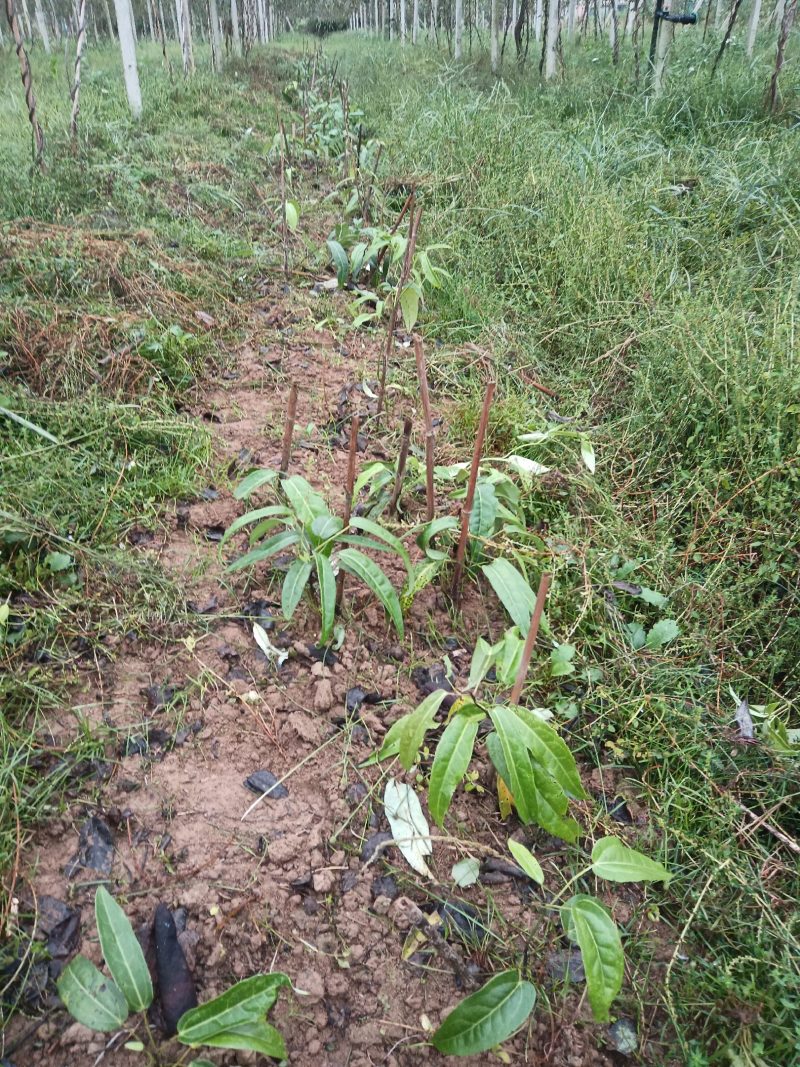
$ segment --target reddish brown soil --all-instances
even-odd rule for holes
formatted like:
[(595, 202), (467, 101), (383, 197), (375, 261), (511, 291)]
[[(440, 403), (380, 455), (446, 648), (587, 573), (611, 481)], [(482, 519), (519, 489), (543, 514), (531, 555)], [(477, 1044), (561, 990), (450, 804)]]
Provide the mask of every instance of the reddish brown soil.
[[(251, 341), (238, 352), (229, 373), (208, 388), (191, 414), (206, 419), (214, 437), (217, 498), (171, 510), (154, 544), (137, 549), (180, 583), (195, 606), (209, 610), (161, 640), (125, 639), (51, 727), (65, 738), (74, 730), (74, 709), (115, 732), (114, 753), (125, 739), (157, 726), (182, 742), (174, 748), (118, 757), (96, 804), (90, 797), (44, 827), (25, 857), (32, 894), (56, 897), (82, 910), (81, 951), (99, 962), (92, 906), (95, 882), (90, 871), (70, 879), (63, 873), (87, 813), (100, 812), (114, 829), (115, 855), (110, 885), (137, 925), (150, 922), (158, 901), (187, 911), (187, 932), (181, 936), (203, 1001), (242, 977), (273, 969), (289, 974), (297, 993), (282, 996), (273, 1018), (286, 1036), (291, 1062), (302, 1067), (362, 1067), (442, 1061), (424, 1039), (463, 995), (456, 971), (481, 983), (494, 969), (519, 962), (524, 947), (541, 995), (530, 1026), (504, 1047), (504, 1063), (584, 1067), (622, 1062), (606, 1051), (607, 1028), (593, 1024), (580, 983), (570, 991), (547, 975), (547, 953), (566, 947), (516, 881), (479, 885), (457, 893), (484, 914), (492, 933), (480, 946), (450, 939), (451, 950), (404, 963), (401, 954), (411, 921), (408, 900), (425, 909), (454, 893), (449, 869), (466, 851), (436, 844), (430, 884), (413, 873), (394, 849), (367, 866), (359, 856), (366, 837), (386, 827), (380, 802), (385, 768), (358, 769), (391, 722), (420, 699), (409, 670), (443, 658), (431, 637), (460, 634), (434, 590), (423, 592), (410, 611), (407, 640), (401, 649), (373, 600), (351, 582), (347, 594), (347, 636), (337, 664), (328, 669), (299, 651), (316, 640), (316, 618), (310, 608), (289, 627), (290, 660), (277, 671), (256, 648), (250, 626), (235, 618), (248, 601), (277, 597), (268, 573), (226, 576), (218, 547), (204, 537), (208, 527), (224, 527), (243, 510), (225, 473), (247, 449), (243, 467), (277, 464), (289, 380), (301, 387), (292, 467), (341, 504), (347, 453), (329, 445), (321, 429), (335, 412), (340, 386), (373, 378), (377, 347), (350, 336), (345, 346), (309, 326), (315, 297), (307, 293), (286, 295), (275, 285), (253, 311)], [(93, 1035), (60, 1012), (52, 1012), (13, 1052), (14, 1067), (142, 1063), (107, 1038)], [(453, 833), (505, 851), (505, 833), (489, 791), (458, 795), (448, 822)], [(243, 787), (244, 777), (262, 767), (285, 779), (289, 797), (264, 800), (248, 818), (242, 817), (255, 796)], [(499, 630), (497, 609), (472, 587), (468, 592), (463, 615), (472, 638)], [(356, 684), (392, 702), (362, 709), (355, 729), (342, 729), (345, 692)], [(541, 834), (529, 835), (555, 886), (563, 852), (560, 843)], [(152, 711), (144, 690), (169, 683), (183, 694), (168, 710)], [(266, 1062), (250, 1054), (210, 1053), (217, 1064)], [(381, 439), (370, 430), (365, 460), (384, 455)], [(373, 882), (391, 873), (398, 893), (393, 901)], [(463, 643), (448, 654), (463, 670), (468, 666), (469, 648)], [(17, 1019), (7, 1034), (11, 1047), (31, 1023)], [(496, 1054), (461, 1061), (473, 1065), (502, 1062)], [(385, 422), (385, 431), (398, 423), (399, 409)]]

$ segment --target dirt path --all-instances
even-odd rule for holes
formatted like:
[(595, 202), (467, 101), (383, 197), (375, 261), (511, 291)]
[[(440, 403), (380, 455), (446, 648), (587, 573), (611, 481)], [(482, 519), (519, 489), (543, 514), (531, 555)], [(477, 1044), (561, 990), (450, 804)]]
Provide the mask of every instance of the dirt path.
[[(502, 957), (521, 951), (528, 918), (525, 885), (499, 876), (459, 894), (486, 915), (494, 913), (489, 932), (467, 942), (453, 936), (449, 953), (418, 953), (407, 963), (400, 959), (414, 913), (409, 901), (428, 911), (453, 893), (448, 873), (459, 853), (437, 846), (433, 864), (441, 884), (423, 886), (393, 849), (367, 864), (371, 836), (386, 829), (381, 803), (383, 769), (357, 770), (392, 720), (419, 700), (411, 668), (441, 661), (442, 649), (430, 646), (431, 634), (450, 638), (447, 655), (464, 671), (470, 658), (432, 589), (418, 597), (408, 619), (409, 636), (401, 648), (371, 598), (349, 587), (347, 638), (335, 661), (324, 665), (313, 653), (317, 622), (313, 612), (299, 613), (287, 632), (272, 621), (267, 572), (226, 577), (215, 540), (242, 510), (230, 488), (252, 466), (277, 466), (288, 381), (301, 387), (292, 469), (341, 504), (346, 455), (331, 423), (348, 386), (348, 410), (368, 411), (370, 401), (357, 386), (374, 373), (376, 346), (352, 336), (345, 347), (311, 326), (314, 297), (308, 290), (286, 294), (274, 284), (254, 308), (250, 342), (239, 351), (229, 371), (206, 391), (191, 414), (208, 421), (214, 437), (216, 480), (200, 498), (166, 517), (164, 534), (140, 547), (182, 585), (198, 623), (165, 640), (129, 638), (118, 644), (52, 730), (74, 731), (74, 710), (116, 731), (117, 760), (109, 762), (96, 804), (90, 797), (44, 829), (29, 854), (29, 873), (41, 914), (64, 918), (59, 902), (80, 913), (80, 928), (64, 944), (99, 961), (91, 904), (99, 873), (86, 867), (65, 873), (83, 835), (97, 865), (111, 863), (110, 883), (137, 925), (147, 926), (160, 900), (175, 909), (201, 1001), (215, 995), (236, 979), (272, 969), (288, 972), (299, 994), (283, 998), (274, 1015), (295, 1064), (328, 1067), (414, 1064), (443, 1059), (420, 1042), (464, 994), (463, 981), (482, 981)], [(557, 991), (559, 1021), (541, 1001), (530, 1028), (505, 1047), (506, 1062), (578, 1067), (616, 1062), (598, 1049), (598, 1035), (577, 987)], [(142, 1061), (55, 1012), (23, 1040), (11, 1056), (15, 1067), (45, 1064), (125, 1064)], [(492, 844), (493, 804), (489, 793), (455, 800), (452, 825)], [(247, 819), (241, 817), (255, 797), (242, 783), (258, 769), (285, 779), (286, 797), (264, 800)], [(258, 650), (251, 635), (254, 616), (291, 655), (279, 670)], [(490, 632), (492, 607), (471, 590), (464, 610), (473, 634)], [(251, 1054), (216, 1053), (209, 1057), (219, 1064), (260, 1062)], [(361, 461), (385, 455), (379, 439), (367, 437)], [(551, 960), (537, 962), (542, 986), (553, 985)], [(20, 1019), (11, 1027), (11, 1047), (31, 1023)], [(354, 711), (355, 686), (374, 696)], [(461, 1063), (502, 1062), (491, 1054)]]

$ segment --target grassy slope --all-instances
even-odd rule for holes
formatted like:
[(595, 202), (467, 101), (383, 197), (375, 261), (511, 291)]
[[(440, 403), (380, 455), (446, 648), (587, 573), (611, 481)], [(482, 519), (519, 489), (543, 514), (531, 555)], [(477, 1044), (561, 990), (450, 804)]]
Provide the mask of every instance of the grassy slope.
[[(782, 720), (795, 727), (800, 641), (798, 527), (800, 377), (794, 347), (800, 276), (800, 156), (791, 122), (765, 122), (761, 110), (766, 57), (747, 71), (735, 55), (715, 86), (690, 75), (714, 50), (691, 42), (676, 56), (669, 97), (650, 110), (630, 89), (631, 71), (614, 71), (591, 43), (568, 54), (566, 86), (543, 92), (530, 74), (495, 87), (482, 66), (459, 72), (432, 55), (339, 36), (325, 47), (339, 58), (371, 133), (386, 140), (385, 174), (421, 180), (425, 213), (420, 242), (444, 241), (453, 282), (431, 304), (425, 330), (444, 343), (433, 356), (436, 385), (461, 399), (462, 419), (452, 428), (468, 453), (483, 391), (473, 355), (459, 357), (450, 347), (468, 340), (490, 348), (504, 389), (493, 416), (493, 448), (519, 450), (518, 431), (547, 429), (545, 410), (552, 405), (590, 432), (599, 458), (597, 479), (579, 476), (574, 446), (557, 442), (528, 453), (567, 472), (567, 488), (551, 481), (535, 498), (533, 514), (553, 539), (569, 543), (576, 562), (558, 561), (552, 622), (577, 645), (580, 664), (602, 669), (602, 681), (562, 692), (563, 711), (579, 710), (578, 744), (604, 774), (628, 777), (651, 815), (653, 849), (662, 842), (679, 878), (660, 905), (675, 939), (684, 936), (686, 960), (669, 967), (666, 989), (647, 988), (650, 947), (629, 942), (645, 1019), (660, 1001), (674, 1018), (686, 1063), (789, 1063), (800, 1055), (796, 856), (767, 833), (750, 831), (739, 801), (796, 838), (798, 780), (794, 759), (775, 748), (736, 745), (730, 685), (754, 704), (775, 702)], [(649, 626), (665, 614), (677, 619), (682, 637), (661, 656), (633, 652), (624, 627), (632, 621)], [(623, 574), (670, 595), (669, 607), (659, 611), (623, 594), (610, 613), (600, 591)], [(555, 405), (524, 383), (523, 367), (560, 395)]]

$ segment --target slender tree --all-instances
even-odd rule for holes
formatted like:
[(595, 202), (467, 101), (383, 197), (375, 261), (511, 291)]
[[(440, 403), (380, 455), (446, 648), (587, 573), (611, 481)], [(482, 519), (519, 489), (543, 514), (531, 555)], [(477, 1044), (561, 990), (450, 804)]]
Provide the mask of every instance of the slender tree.
[(464, 22), (464, 5), (463, 0), (455, 0), (455, 15), (454, 38), (454, 58), (459, 61), (462, 57)]
[(777, 108), (779, 99), (778, 88), (779, 77), (783, 66), (784, 61), (786, 44), (789, 38), (795, 18), (797, 6), (797, 0), (786, 0), (780, 27), (775, 62), (769, 86), (767, 102), (770, 112), (774, 113)]
[(45, 52), (50, 55), (51, 49), (50, 38), (45, 14), (42, 2), (42, 0), (35, 0), (34, 8), (37, 27)]
[(32, 74), (28, 55), (24, 45), (23, 37), (13, 0), (5, 0), (6, 15), (10, 31), (18, 58), (30, 124), (32, 128), (34, 160), (36, 165), (43, 168), (44, 144), (44, 136), (36, 112), (36, 101), (32, 83)]
[(239, 14), (237, 0), (230, 0), (231, 41), (234, 54), (237, 58), (242, 56), (242, 49), (241, 36), (239, 26)]
[(209, 0), (209, 11), (210, 33), (212, 56), (212, 63), (216, 71), (222, 70), (222, 40), (220, 23), (217, 0)]
[(756, 39), (758, 31), (758, 27), (762, 4), (762, 0), (753, 0), (753, 4), (748, 25), (748, 29), (746, 43), (746, 53), (748, 57), (752, 57), (754, 51)]
[(544, 74), (545, 80), (550, 81), (556, 78), (558, 58), (558, 41), (560, 29), (560, 17), (559, 0), (548, 0), (547, 7), (547, 18), (545, 34), (544, 57)]
[(191, 15), (189, 0), (180, 0), (180, 16), (184, 76), (188, 76), (194, 73), (195, 67), (192, 36)]
[(656, 99), (662, 95), (666, 82), (666, 74), (669, 55), (674, 40), (675, 28), (675, 23), (665, 20), (661, 20), (653, 65), (651, 87), (652, 96)]
[(136, 54), (136, 48), (129, 0), (114, 0), (115, 10), (126, 92), (132, 117), (138, 120), (142, 113), (142, 102)]
[(499, 73), (500, 65), (500, 43), (499, 39), (500, 33), (500, 0), (491, 0), (490, 19), (491, 24), (490, 29), (490, 44), (491, 70), (495, 75)]
[(76, 53), (73, 83), (71, 93), (72, 105), (71, 109), (70, 132), (73, 141), (77, 140), (77, 123), (80, 107), (81, 67), (85, 45), (86, 31), (86, 0), (78, 0), (77, 17), (78, 22), (77, 27)]

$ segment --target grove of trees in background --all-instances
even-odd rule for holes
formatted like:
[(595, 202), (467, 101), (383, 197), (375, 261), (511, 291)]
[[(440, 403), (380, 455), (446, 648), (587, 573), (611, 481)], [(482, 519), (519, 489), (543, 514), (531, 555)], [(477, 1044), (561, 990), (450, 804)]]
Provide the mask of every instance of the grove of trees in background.
[[(799, 0), (673, 0), (655, 0), (651, 7), (646, 0), (350, 0), (349, 4), (331, 7), (302, 0), (110, 0), (74, 0), (2, 0), (11, 44), (17, 55), (32, 130), (35, 160), (43, 160), (44, 137), (38, 121), (30, 52), (33, 47), (49, 54), (54, 47), (73, 49), (71, 133), (77, 137), (82, 63), (86, 47), (105, 39), (118, 41), (128, 101), (133, 117), (141, 116), (142, 101), (137, 64), (137, 46), (145, 39), (160, 45), (165, 66), (170, 66), (166, 41), (179, 42), (184, 76), (195, 72), (195, 40), (209, 44), (212, 68), (220, 70), (227, 56), (238, 57), (284, 33), (304, 28), (320, 35), (349, 28), (412, 47), (424, 41), (451, 54), (456, 61), (488, 52), (493, 73), (500, 75), (505, 63), (535, 64), (543, 81), (553, 81), (563, 69), (563, 41), (589, 36), (606, 40), (612, 63), (618, 64), (623, 48), (633, 49), (637, 82), (643, 70), (650, 93), (657, 96), (664, 88), (670, 51), (677, 32), (693, 32), (719, 39), (712, 76), (736, 32), (744, 36), (746, 55), (753, 55), (758, 32), (772, 35), (774, 60), (765, 98), (768, 109), (773, 112), (779, 104), (779, 82)], [(0, 47), (9, 43), (0, 23)]]

